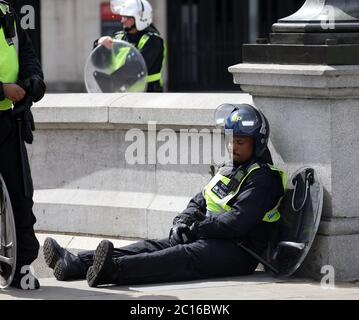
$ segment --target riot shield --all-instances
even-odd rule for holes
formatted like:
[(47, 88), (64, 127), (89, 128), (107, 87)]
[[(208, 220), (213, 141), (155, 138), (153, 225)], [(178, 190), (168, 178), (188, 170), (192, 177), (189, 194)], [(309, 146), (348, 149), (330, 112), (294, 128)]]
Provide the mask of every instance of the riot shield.
[(114, 39), (112, 49), (109, 49), (104, 46), (100, 45), (93, 50), (87, 61), (85, 69), (85, 82), (88, 93), (114, 93), (137, 92), (145, 92), (147, 88), (147, 83), (146, 79), (148, 74), (146, 64), (142, 55), (133, 45), (127, 42)]
[(308, 253), (312, 245), (319, 227), (323, 205), (323, 187), (319, 177), (315, 170), (309, 167), (305, 167), (294, 173), (288, 184), (285, 196), (282, 201), (280, 208), (281, 218), (278, 229), (273, 238), (268, 253), (268, 262), (277, 269), (277, 274), (284, 277), (288, 277), (294, 274), (302, 264)]
[(0, 288), (3, 289), (9, 286), (13, 279), (16, 267), (16, 236), (15, 223), (11, 204), (9, 195), (6, 188), (5, 183), (0, 173)]

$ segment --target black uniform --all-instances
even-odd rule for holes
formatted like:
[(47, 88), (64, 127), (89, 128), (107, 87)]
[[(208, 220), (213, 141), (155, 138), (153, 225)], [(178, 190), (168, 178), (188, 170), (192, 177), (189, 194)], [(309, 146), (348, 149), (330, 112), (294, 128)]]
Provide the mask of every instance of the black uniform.
[[(15, 219), (17, 238), (17, 272), (20, 272), (22, 266), (31, 264), (38, 257), (39, 243), (35, 236), (33, 226), (36, 220), (32, 210), (33, 204), (33, 187), (29, 164), (24, 141), (19, 139), (16, 119), (13, 117), (11, 109), (6, 111), (0, 111), (0, 171), (3, 176), (5, 182), (10, 196)], [(40, 63), (36, 56), (30, 39), (26, 32), (22, 29), (19, 20), (16, 21), (19, 49), (19, 82), (24, 83), (33, 76), (37, 76), (43, 79), (43, 75)], [(0, 84), (0, 100), (5, 100), (2, 84)], [(21, 161), (20, 152), (20, 142), (22, 144), (23, 154), (23, 162)], [(24, 184), (26, 185), (27, 195), (25, 195), (25, 189)], [(22, 162), (24, 167), (22, 169)]]
[[(220, 215), (216, 217), (206, 217), (206, 201), (201, 193), (194, 197), (183, 212), (174, 219), (174, 224), (183, 223), (189, 225), (196, 221), (200, 221), (198, 232), (199, 240), (188, 244), (179, 244), (171, 247), (169, 239), (141, 241), (119, 249), (114, 249), (113, 260), (117, 266), (114, 277), (118, 279), (118, 284), (138, 284), (193, 280), (213, 277), (236, 276), (250, 274), (255, 270), (258, 264), (256, 260), (237, 245), (238, 240), (258, 254), (261, 255), (267, 246), (271, 229), (276, 224), (261, 221), (265, 214), (275, 206), (284, 193), (281, 179), (278, 173), (265, 166), (251, 173), (244, 183), (238, 195), (232, 202), (232, 211)], [(87, 268), (93, 264), (94, 251), (81, 252), (78, 256)], [(237, 167), (233, 166), (227, 177), (231, 178)], [(249, 163), (242, 167), (249, 167)]]

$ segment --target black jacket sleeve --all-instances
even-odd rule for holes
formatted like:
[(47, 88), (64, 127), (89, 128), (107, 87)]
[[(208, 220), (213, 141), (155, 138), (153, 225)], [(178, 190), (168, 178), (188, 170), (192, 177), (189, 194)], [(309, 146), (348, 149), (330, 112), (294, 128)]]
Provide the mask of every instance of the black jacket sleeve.
[(164, 48), (163, 40), (160, 37), (152, 35), (154, 36), (150, 36), (150, 38), (141, 51), (141, 53), (146, 63), (147, 68), (148, 70), (152, 70), (152, 69), (159, 58), (159, 56), (162, 56)]
[(17, 16), (16, 21), (17, 33), (19, 44), (19, 62), (20, 66), (19, 75), (19, 80), (24, 81), (35, 75), (39, 76), (42, 80), (44, 78), (40, 62), (36, 55), (30, 38), (26, 31), (22, 29), (19, 18)]
[(187, 207), (184, 211), (174, 218), (173, 224), (182, 223), (189, 225), (196, 221), (202, 221), (205, 219), (206, 213), (206, 203), (202, 193), (200, 193), (191, 199)]
[(243, 239), (260, 223), (268, 211), (275, 207), (284, 192), (280, 177), (278, 173), (272, 171), (268, 168), (263, 168), (253, 172), (244, 183), (238, 196), (232, 206), (232, 210), (216, 217), (208, 217), (199, 224), (198, 237), (200, 238)]

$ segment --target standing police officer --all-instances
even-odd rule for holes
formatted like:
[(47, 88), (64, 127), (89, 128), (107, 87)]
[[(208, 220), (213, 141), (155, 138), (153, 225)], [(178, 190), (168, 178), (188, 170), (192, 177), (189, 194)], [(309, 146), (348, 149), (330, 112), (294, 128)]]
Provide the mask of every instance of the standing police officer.
[(32, 102), (38, 102), (44, 95), (46, 87), (43, 81), (43, 75), (40, 63), (35, 54), (30, 38), (22, 28), (19, 20), (9, 3), (5, 1), (0, 1), (0, 170), (8, 190), (14, 215), (17, 240), (17, 261), (15, 275), (11, 285), (18, 288), (27, 289), (36, 289), (40, 287), (38, 280), (33, 277), (28, 286), (24, 287), (25, 281), (21, 281), (24, 276), (31, 277), (29, 266), (38, 257), (39, 243), (35, 236), (33, 226), (36, 220), (32, 210), (33, 204), (33, 186), (25, 143), (32, 143), (34, 126), (33, 118), (30, 109)]
[(102, 241), (95, 251), (80, 252), (77, 256), (60, 247), (54, 239), (47, 238), (44, 245), (44, 254), (47, 264), (53, 269), (57, 280), (83, 279), (86, 275), (89, 286), (94, 287), (104, 284), (138, 284), (193, 280), (213, 277), (236, 276), (250, 274), (255, 271), (258, 261), (243, 248), (243, 246), (260, 256), (265, 250), (269, 241), (269, 236), (280, 217), (277, 207), (285, 189), (284, 172), (272, 166), (272, 161), (267, 145), (269, 138), (269, 124), (262, 113), (251, 105), (229, 105), (232, 111), (225, 116), (226, 122), (225, 127), (227, 136), (233, 134), (233, 141), (229, 141), (228, 147), (234, 162), (223, 166), (203, 190), (192, 199), (185, 210), (174, 219), (174, 224), (167, 239), (141, 241), (125, 247), (116, 249), (110, 241)]
[(124, 30), (115, 34), (114, 38), (108, 37), (110, 36), (103, 37), (94, 42), (95, 47), (100, 44), (111, 50), (112, 46), (113, 40), (124, 40), (134, 45), (141, 53), (145, 61), (148, 70), (147, 83), (148, 83), (147, 92), (163, 92), (163, 87), (162, 70), (166, 56), (166, 49), (164, 41), (161, 37), (159, 32), (152, 23), (152, 7), (147, 0), (128, 0), (120, 1), (116, 0), (112, 2), (112, 11), (117, 14), (121, 14), (121, 20)]

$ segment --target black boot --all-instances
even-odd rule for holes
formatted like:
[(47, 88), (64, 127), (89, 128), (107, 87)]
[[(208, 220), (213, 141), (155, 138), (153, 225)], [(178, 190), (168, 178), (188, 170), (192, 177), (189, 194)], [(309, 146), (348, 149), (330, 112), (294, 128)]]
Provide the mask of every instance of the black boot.
[(62, 281), (82, 279), (85, 279), (88, 267), (79, 258), (68, 251), (62, 248), (54, 239), (50, 238), (46, 238), (43, 249), (44, 256), (46, 264), (52, 269), (54, 270), (54, 275), (57, 280)]
[(86, 276), (88, 283), (89, 287), (96, 287), (100, 285), (109, 284), (121, 284), (118, 276), (119, 272), (119, 268), (112, 258), (113, 254), (113, 244), (109, 241), (103, 240), (99, 245), (96, 250), (94, 257), (94, 261), (93, 266), (89, 268)]

